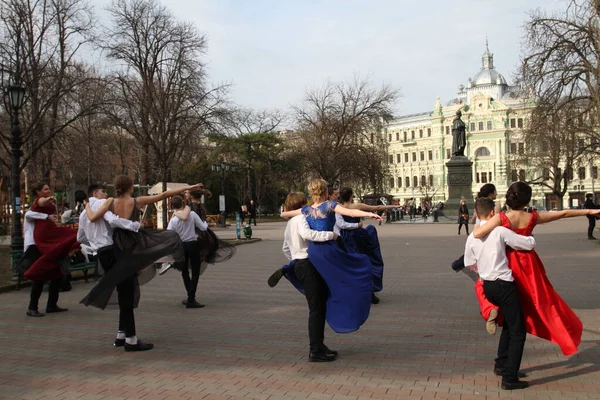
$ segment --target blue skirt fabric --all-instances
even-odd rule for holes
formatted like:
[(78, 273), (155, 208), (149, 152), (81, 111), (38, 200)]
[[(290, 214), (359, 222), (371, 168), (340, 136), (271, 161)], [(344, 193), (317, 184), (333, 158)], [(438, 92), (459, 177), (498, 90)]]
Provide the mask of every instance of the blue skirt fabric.
[(382, 257), (376, 228), (372, 225), (369, 225), (365, 228), (361, 228), (349, 230), (342, 230), (341, 235), (346, 250), (350, 253), (358, 253), (366, 255), (369, 259), (371, 265), (373, 288), (372, 292), (380, 292), (383, 288), (383, 273), (384, 265)]
[(326, 319), (331, 328), (338, 333), (349, 333), (358, 330), (368, 318), (370, 310), (373, 287), (372, 267), (367, 256), (362, 254), (350, 253), (343, 250), (333, 241), (326, 242), (310, 242), (308, 249), (309, 259), (326, 282), (329, 290)]

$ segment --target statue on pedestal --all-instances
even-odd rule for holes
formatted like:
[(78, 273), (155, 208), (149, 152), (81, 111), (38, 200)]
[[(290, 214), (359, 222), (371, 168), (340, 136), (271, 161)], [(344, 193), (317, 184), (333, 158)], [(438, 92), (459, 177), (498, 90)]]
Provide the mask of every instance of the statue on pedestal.
[(452, 152), (453, 156), (465, 156), (464, 152), (466, 145), (466, 127), (464, 123), (461, 119), (462, 112), (459, 109), (456, 113), (456, 117), (453, 121), (452, 133), (453, 139)]

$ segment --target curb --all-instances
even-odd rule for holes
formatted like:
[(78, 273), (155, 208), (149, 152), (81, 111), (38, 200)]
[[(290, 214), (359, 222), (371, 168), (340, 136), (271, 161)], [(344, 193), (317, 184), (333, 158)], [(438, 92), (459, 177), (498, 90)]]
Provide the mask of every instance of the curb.
[[(255, 243), (263, 240), (260, 238), (253, 238), (249, 239), (242, 239), (228, 242), (234, 246), (239, 246), (241, 245)], [(17, 283), (4, 286), (0, 286), (0, 294), (12, 291), (17, 291), (16, 289)], [(19, 290), (32, 286), (31, 285), (31, 281), (23, 281), (20, 283)], [(84, 280), (84, 276), (80, 277), (77, 277), (71, 280), (73, 281)]]

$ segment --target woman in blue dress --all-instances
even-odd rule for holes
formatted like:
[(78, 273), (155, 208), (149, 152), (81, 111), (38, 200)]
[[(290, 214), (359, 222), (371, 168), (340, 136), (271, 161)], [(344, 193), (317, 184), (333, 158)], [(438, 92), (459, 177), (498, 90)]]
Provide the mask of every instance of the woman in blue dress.
[[(334, 231), (341, 237), (346, 250), (351, 253), (359, 253), (367, 255), (370, 261), (372, 268), (372, 277), (373, 287), (371, 300), (372, 304), (378, 304), (380, 300), (375, 294), (383, 289), (382, 279), (384, 266), (382, 257), (376, 228), (372, 225), (363, 228), (360, 218), (336, 214), (336, 227)], [(354, 203), (353, 189), (349, 188), (342, 188), (340, 192), (340, 197), (343, 207), (352, 210), (359, 210), (367, 212), (379, 212), (398, 207), (394, 205), (384, 206), (372, 206), (362, 203)]]
[[(347, 333), (356, 331), (367, 320), (370, 310), (373, 287), (372, 266), (367, 256), (359, 253), (350, 253), (342, 249), (333, 241), (326, 242), (310, 242), (308, 249), (308, 255), (311, 262), (325, 281), (329, 290), (326, 315), (327, 322), (336, 333)], [(290, 218), (301, 213), (305, 216), (311, 229), (319, 231), (333, 231), (335, 224), (335, 213), (353, 217), (369, 217), (381, 221), (381, 217), (376, 214), (355, 209), (351, 210), (343, 207), (336, 202), (327, 200), (327, 183), (321, 179), (313, 179), (308, 186), (308, 191), (314, 203), (303, 207), (299, 210), (281, 213), (281, 217)]]

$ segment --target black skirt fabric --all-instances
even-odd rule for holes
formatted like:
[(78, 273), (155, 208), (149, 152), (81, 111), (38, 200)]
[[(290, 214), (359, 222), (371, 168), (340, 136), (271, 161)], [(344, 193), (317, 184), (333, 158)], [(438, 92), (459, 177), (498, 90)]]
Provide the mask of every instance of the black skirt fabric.
[[(154, 264), (158, 262), (172, 262), (177, 263), (185, 261), (183, 246), (178, 234), (174, 231), (160, 230), (146, 228), (136, 232), (120, 229), (115, 230), (113, 236), (115, 257), (116, 261), (114, 266), (104, 274), (97, 284), (81, 302), (85, 305), (104, 309), (109, 302), (112, 294), (118, 284), (129, 278), (135, 277), (136, 287), (136, 293), (139, 293), (139, 285), (149, 281), (156, 275)], [(136, 296), (136, 306), (140, 297)]]

